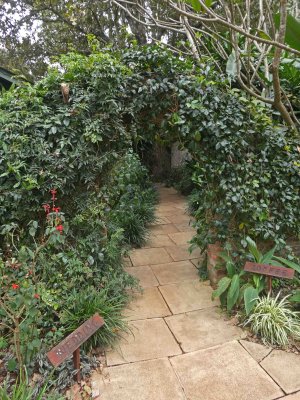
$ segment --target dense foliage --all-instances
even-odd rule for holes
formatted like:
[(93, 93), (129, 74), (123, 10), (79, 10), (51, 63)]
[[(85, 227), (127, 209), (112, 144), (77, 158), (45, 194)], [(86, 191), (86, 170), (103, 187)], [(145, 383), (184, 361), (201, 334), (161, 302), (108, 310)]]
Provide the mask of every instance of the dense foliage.
[[(139, 246), (146, 240), (146, 225), (154, 220), (154, 207), (156, 195), (149, 180), (148, 173), (132, 150), (132, 134), (127, 121), (132, 111), (124, 100), (125, 78), (131, 71), (106, 54), (96, 54), (88, 58), (72, 54), (62, 59), (63, 73), (54, 68), (45, 79), (33, 86), (25, 85), (5, 93), (0, 100), (0, 135), (1, 147), (0, 178), (1, 186), (0, 195), (1, 255), (0, 268), (1, 290), (0, 294), (1, 314), (1, 349), (9, 354), (3, 367), (11, 372), (26, 367), (30, 373), (34, 370), (38, 353), (46, 351), (97, 311), (105, 317), (106, 323), (100, 334), (93, 337), (92, 346), (103, 346), (112, 343), (126, 327), (121, 312), (129, 297), (126, 289), (135, 285), (136, 281), (123, 270), (122, 260), (130, 245)], [(70, 93), (63, 98), (60, 89), (62, 83), (69, 85)], [(86, 297), (87, 292), (93, 293), (94, 308)], [(66, 313), (72, 313), (74, 318), (66, 317)]]
[[(211, 243), (219, 242), (236, 250), (247, 245), (245, 238), (249, 235), (268, 246), (271, 240), (283, 248), (288, 237), (298, 237), (300, 233), (300, 211), (298, 204), (300, 187), (299, 138), (285, 128), (273, 125), (268, 108), (248, 98), (237, 89), (230, 89), (226, 80), (220, 77), (209, 64), (194, 65), (188, 60), (184, 61), (159, 46), (133, 48), (114, 55), (96, 52), (88, 57), (74, 54), (62, 57), (60, 66), (49, 71), (47, 77), (33, 86), (24, 84), (0, 97), (0, 175), (1, 275), (2, 285), (0, 297), (3, 317), (1, 347), (6, 348), (12, 344), (12, 331), (18, 335), (15, 341), (15, 357), (6, 362), (6, 368), (14, 371), (18, 364), (33, 368), (37, 353), (50, 347), (97, 310), (105, 315), (108, 322), (104, 330), (92, 338), (86, 347), (110, 343), (125, 327), (120, 312), (127, 300), (126, 288), (135, 283), (122, 269), (122, 259), (129, 245), (141, 246), (147, 238), (146, 225), (154, 220), (153, 207), (156, 197), (145, 169), (134, 151), (144, 156), (157, 143), (168, 146), (175, 142), (190, 152), (189, 170), (193, 183), (189, 180), (186, 190), (193, 188), (191, 208), (195, 216), (197, 232), (193, 242), (203, 250)], [(236, 265), (226, 289), (237, 286), (240, 264)], [(228, 306), (231, 311), (237, 301), (235, 293)]]
[(138, 112), (135, 118), (137, 137), (142, 142), (157, 140), (166, 144), (178, 141), (180, 146), (188, 150), (192, 159), (188, 168), (192, 171), (195, 188), (192, 207), (195, 211), (198, 233), (195, 242), (204, 249), (208, 243), (231, 240), (246, 247), (245, 237), (249, 235), (264, 241), (284, 242), (289, 236), (298, 236), (300, 232), (300, 212), (298, 205), (300, 183), (299, 156), (300, 143), (299, 136), (279, 125), (274, 125), (269, 108), (254, 100), (248, 99), (242, 91), (229, 88), (226, 81), (207, 64), (195, 67), (188, 60), (184, 62), (166, 50), (150, 47), (136, 49), (123, 53), (123, 62), (135, 72), (129, 77), (130, 87), (133, 93), (133, 109)]

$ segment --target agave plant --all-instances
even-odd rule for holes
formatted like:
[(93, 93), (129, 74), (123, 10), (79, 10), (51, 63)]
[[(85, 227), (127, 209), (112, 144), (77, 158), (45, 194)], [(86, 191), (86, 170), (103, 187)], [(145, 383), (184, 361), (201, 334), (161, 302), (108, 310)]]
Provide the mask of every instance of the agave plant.
[(280, 294), (279, 292), (274, 299), (269, 293), (267, 296), (259, 298), (249, 318), (245, 321), (244, 325), (249, 325), (252, 332), (261, 337), (264, 343), (271, 345), (287, 346), (291, 338), (298, 340), (300, 339), (300, 325), (299, 312), (291, 310), (289, 301), (287, 300), (288, 296), (284, 297), (283, 299), (279, 299)]

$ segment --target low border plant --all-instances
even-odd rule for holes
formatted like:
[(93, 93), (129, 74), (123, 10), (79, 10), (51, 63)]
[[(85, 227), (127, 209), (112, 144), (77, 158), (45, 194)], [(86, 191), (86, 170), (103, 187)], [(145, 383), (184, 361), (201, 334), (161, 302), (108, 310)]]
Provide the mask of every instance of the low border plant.
[(279, 292), (275, 298), (274, 298), (269, 295), (259, 298), (257, 303), (251, 313), (248, 319), (245, 321), (244, 326), (249, 325), (252, 332), (260, 337), (265, 344), (274, 346), (276, 345), (285, 347), (289, 344), (291, 339), (300, 340), (300, 325), (299, 312), (293, 311), (287, 296), (280, 300), (280, 294)]

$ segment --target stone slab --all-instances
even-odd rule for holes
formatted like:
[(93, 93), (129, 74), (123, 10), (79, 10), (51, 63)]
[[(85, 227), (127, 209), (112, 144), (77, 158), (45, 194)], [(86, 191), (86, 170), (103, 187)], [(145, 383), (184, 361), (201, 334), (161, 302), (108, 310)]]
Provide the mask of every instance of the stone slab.
[(181, 354), (181, 350), (165, 322), (162, 318), (157, 318), (155, 319), (151, 319), (135, 321), (130, 324), (131, 333), (124, 334), (123, 337), (115, 349), (107, 352), (107, 366), (160, 358)]
[(171, 362), (180, 380), (186, 395), (189, 400), (270, 400), (280, 397), (283, 393), (270, 377), (255, 361), (238, 342), (234, 341), (226, 344), (208, 349), (182, 355), (171, 359)]
[(174, 224), (176, 227), (180, 232), (184, 232), (189, 231), (196, 232), (196, 229), (192, 227), (192, 225), (188, 222), (184, 222), (179, 224)]
[(248, 352), (257, 362), (261, 362), (272, 350), (271, 348), (265, 346), (258, 343), (257, 343), (244, 340), (240, 341), (241, 344)]
[(282, 399), (287, 400), (300, 400), (300, 391), (296, 393), (294, 393), (294, 394), (283, 397)]
[[(173, 260), (172, 259), (169, 254), (168, 254), (164, 248), (151, 248), (147, 249), (139, 249), (131, 251), (130, 256), (133, 266), (140, 266), (147, 265), (165, 263), (170, 262)], [(163, 225), (161, 226), (165, 226), (167, 225)]]
[(101, 400), (166, 400), (185, 400), (186, 398), (179, 382), (168, 359), (159, 359), (112, 367), (105, 369), (103, 374), (93, 373), (92, 378), (92, 387), (94, 396), (100, 396)]
[(171, 315), (170, 311), (157, 287), (149, 287), (144, 289), (142, 293), (136, 294), (135, 298), (131, 301), (124, 313), (127, 320), (137, 320), (142, 319), (163, 317)]
[(200, 267), (201, 267), (203, 263), (203, 259), (204, 260), (202, 256), (201, 257), (201, 258), (190, 259), (190, 261), (198, 270), (199, 268)]
[(131, 267), (132, 265), (132, 263), (129, 256), (128, 257), (124, 257), (123, 260), (123, 265), (126, 267)]
[(158, 216), (154, 222), (150, 224), (150, 226), (159, 225), (169, 224), (172, 222), (166, 218), (168, 217), (162, 216), (159, 217)]
[(170, 215), (176, 215), (176, 212), (178, 215), (178, 210), (177, 208), (173, 206), (173, 203), (169, 204), (171, 205), (161, 204), (156, 208), (157, 213), (161, 216), (165, 216), (167, 217)]
[(188, 260), (184, 260), (186, 261), (172, 262), (173, 263), (159, 264), (151, 267), (153, 271), (160, 284), (160, 285), (164, 285), (172, 283), (176, 283), (188, 280), (199, 280), (199, 276), (197, 270), (193, 264)]
[(188, 205), (186, 201), (182, 200), (180, 201), (176, 201), (173, 203), (176, 208), (183, 211), (184, 212), (186, 212), (188, 207)]
[(176, 189), (172, 187), (160, 186), (158, 186), (158, 188), (160, 196), (162, 196), (164, 194), (175, 194), (177, 195), (178, 193)]
[(156, 235), (152, 234), (144, 247), (145, 248), (154, 248), (165, 247), (174, 245), (174, 244), (168, 235)]
[(192, 259), (201, 258), (203, 257), (200, 252), (200, 249), (194, 249), (191, 253), (189, 250), (190, 245), (187, 244), (185, 245), (169, 246), (165, 248), (174, 261), (179, 261)]
[(160, 285), (154, 274), (152, 270), (149, 266), (141, 266), (139, 267), (129, 267), (125, 268), (126, 272), (128, 273), (139, 280), (139, 283), (142, 288), (146, 288)]
[(212, 288), (206, 283), (195, 281), (186, 281), (181, 283), (162, 286), (158, 287), (173, 314), (177, 314), (201, 309), (210, 308), (219, 305), (219, 300), (211, 301)]
[(261, 363), (261, 365), (286, 393), (289, 394), (300, 390), (300, 355), (292, 353), (288, 353), (280, 350), (273, 350)]
[(212, 308), (204, 310), (191, 312), (183, 314), (174, 315), (165, 319), (170, 329), (179, 343), (184, 352), (191, 352), (202, 349), (208, 348), (245, 337), (246, 333), (241, 329), (233, 325), (230, 321), (226, 321), (221, 313), (219, 308)]
[(190, 215), (178, 213), (178, 209), (177, 212), (177, 214), (172, 215), (168, 215), (168, 219), (173, 223), (175, 224), (185, 223), (189, 223), (189, 222), (191, 219)]
[(178, 230), (175, 225), (170, 223), (171, 224), (166, 224), (151, 226), (149, 231), (155, 235), (166, 235), (172, 233), (178, 232)]
[(177, 245), (184, 245), (189, 244), (189, 241), (193, 238), (194, 234), (194, 232), (188, 231), (186, 232), (181, 232), (170, 234), (169, 235), (169, 236), (173, 242)]

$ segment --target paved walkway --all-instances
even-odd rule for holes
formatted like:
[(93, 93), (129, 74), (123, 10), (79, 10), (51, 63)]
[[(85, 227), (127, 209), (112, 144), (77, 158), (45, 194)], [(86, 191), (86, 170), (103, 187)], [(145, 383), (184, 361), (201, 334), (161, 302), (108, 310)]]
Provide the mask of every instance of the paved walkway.
[(102, 373), (96, 372), (92, 377), (93, 394), (102, 400), (267, 400), (283, 398), (287, 400), (300, 400), (300, 357), (294, 354), (273, 350), (245, 340), (245, 333), (222, 316), (217, 301), (211, 302), (211, 288), (207, 282), (200, 282), (196, 267), (200, 259), (199, 251), (189, 252), (187, 243), (195, 233), (189, 224), (190, 219), (186, 212), (185, 198), (176, 193), (174, 189), (160, 187), (160, 202), (157, 208), (158, 222), (151, 227), (151, 236), (147, 246), (131, 252), (127, 269), (130, 274), (139, 278), (144, 291), (131, 304), (125, 314), (130, 321), (132, 333), (125, 336), (114, 350), (107, 352), (107, 366)]

